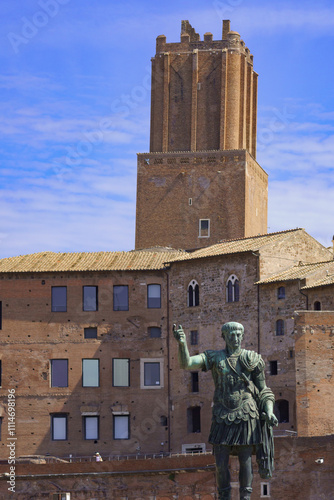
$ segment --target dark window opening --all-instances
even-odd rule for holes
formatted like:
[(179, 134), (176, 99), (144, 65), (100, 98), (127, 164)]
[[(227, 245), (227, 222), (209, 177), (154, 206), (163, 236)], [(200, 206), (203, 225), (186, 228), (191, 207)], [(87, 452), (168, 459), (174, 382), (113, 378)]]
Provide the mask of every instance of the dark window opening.
[(68, 359), (51, 359), (51, 387), (68, 387)]
[(161, 338), (161, 328), (159, 327), (149, 327), (149, 334), (150, 338)]
[(113, 288), (113, 310), (116, 311), (125, 311), (129, 310), (128, 290), (128, 286), (126, 285), (115, 285)]
[(191, 333), (191, 339), (190, 337), (191, 342), (191, 345), (198, 345), (198, 332), (197, 330), (193, 330), (189, 333)]
[(281, 399), (283, 400), (277, 400), (275, 403), (274, 412), (277, 418), (279, 423), (288, 423), (289, 421), (289, 402), (286, 400)]
[(65, 286), (53, 286), (55, 287), (51, 287), (51, 311), (54, 312), (66, 312), (67, 310), (67, 287)]
[(199, 224), (199, 237), (209, 237), (210, 235), (210, 220), (208, 219), (200, 219)]
[(160, 422), (161, 426), (167, 427), (168, 423), (168, 421), (167, 416), (164, 416), (164, 415), (160, 417)]
[(314, 310), (319, 311), (321, 310), (321, 303), (319, 301), (315, 301), (314, 304)]
[(0, 330), (2, 330), (2, 301), (0, 301)]
[(96, 339), (97, 337), (97, 327), (86, 327), (88, 328), (84, 328), (84, 338), (87, 339)]
[(84, 286), (83, 289), (83, 310), (86, 311), (97, 311), (98, 309), (98, 287), (96, 286)]
[(161, 308), (161, 285), (157, 284), (151, 284), (147, 286), (147, 307), (150, 308)]
[(191, 407), (187, 409), (187, 427), (188, 433), (197, 433), (201, 432), (201, 423), (200, 414), (201, 408), (198, 406), (194, 407)]
[(285, 288), (286, 287), (282, 286), (277, 289), (277, 298), (280, 299), (285, 299)]
[(280, 319), (276, 321), (276, 335), (279, 336), (283, 336), (284, 334), (284, 321), (281, 319)]
[(191, 375), (191, 392), (199, 392), (199, 376), (198, 372), (192, 372)]
[(269, 362), (270, 368), (270, 375), (277, 375), (278, 371), (278, 363), (275, 359), (275, 361), (271, 361)]
[(145, 362), (144, 365), (144, 386), (159, 386), (160, 384), (160, 363), (158, 362)]

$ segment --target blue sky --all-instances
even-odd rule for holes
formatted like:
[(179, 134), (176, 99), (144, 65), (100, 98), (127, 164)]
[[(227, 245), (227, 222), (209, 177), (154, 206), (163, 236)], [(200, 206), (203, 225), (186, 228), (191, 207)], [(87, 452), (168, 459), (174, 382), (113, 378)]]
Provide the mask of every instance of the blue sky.
[(208, 31), (220, 40), (222, 19), (231, 19), (231, 29), (239, 32), (254, 56), (254, 68), (259, 73), (258, 116), (258, 161), (269, 174), (269, 231), (303, 227), (324, 245), (330, 246), (334, 230), (333, 204), (334, 196), (334, 90), (333, 79), (334, 5), (331, 1), (237, 0), (170, 0), (167, 4), (149, 0), (116, 2), (109, 0), (3, 0), (0, 5), (0, 66), (0, 159), (0, 257), (50, 250), (67, 251), (129, 250), (134, 247), (136, 179), (136, 153), (149, 151), (150, 59), (155, 53), (155, 38), (163, 33), (171, 43), (179, 40), (181, 20), (188, 19), (201, 36)]

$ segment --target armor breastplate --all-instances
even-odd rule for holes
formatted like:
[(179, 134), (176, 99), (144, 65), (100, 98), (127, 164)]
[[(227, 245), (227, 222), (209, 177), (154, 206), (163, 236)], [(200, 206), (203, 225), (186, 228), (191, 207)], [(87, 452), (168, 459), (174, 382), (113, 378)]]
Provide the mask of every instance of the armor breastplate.
[(216, 388), (214, 398), (213, 416), (218, 422), (223, 420), (240, 422), (240, 420), (247, 420), (249, 417), (254, 418), (258, 418), (258, 411), (257, 406), (244, 380), (239, 375), (243, 370), (240, 364), (239, 356), (230, 356), (229, 358), (221, 359), (216, 366), (216, 375), (215, 380)]

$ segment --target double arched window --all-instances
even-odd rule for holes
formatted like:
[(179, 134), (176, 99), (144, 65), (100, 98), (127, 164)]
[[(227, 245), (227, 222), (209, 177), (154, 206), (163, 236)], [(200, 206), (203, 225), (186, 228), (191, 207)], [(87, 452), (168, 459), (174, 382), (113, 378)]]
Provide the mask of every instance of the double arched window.
[(229, 302), (238, 302), (239, 300), (239, 281), (237, 277), (233, 274), (228, 279), (226, 285), (226, 301)]
[(192, 307), (200, 305), (199, 304), (199, 286), (196, 280), (193, 280), (189, 283), (188, 288), (187, 299), (188, 307)]

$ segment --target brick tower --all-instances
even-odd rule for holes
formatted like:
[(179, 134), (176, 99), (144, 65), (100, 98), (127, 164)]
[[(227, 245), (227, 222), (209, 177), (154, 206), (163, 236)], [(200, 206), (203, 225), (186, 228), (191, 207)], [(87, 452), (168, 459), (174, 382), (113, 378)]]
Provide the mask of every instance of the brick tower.
[(203, 247), (225, 240), (267, 233), (267, 175), (256, 161), (257, 79), (257, 75), (253, 69), (253, 57), (238, 33), (230, 30), (230, 21), (223, 21), (222, 40), (214, 41), (212, 33), (205, 33), (203, 42), (187, 20), (181, 23), (181, 42), (168, 44), (164, 35), (157, 36), (156, 54), (152, 61), (151, 119), (150, 153), (138, 154), (136, 229), (136, 248), (145, 248), (159, 245), (190, 249)]

